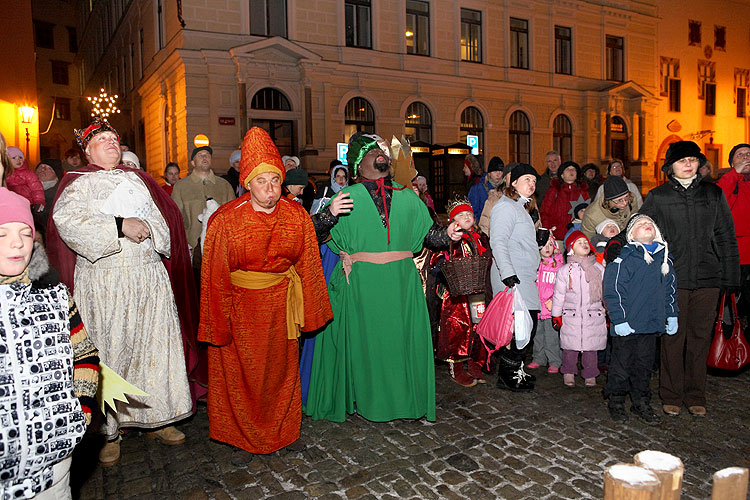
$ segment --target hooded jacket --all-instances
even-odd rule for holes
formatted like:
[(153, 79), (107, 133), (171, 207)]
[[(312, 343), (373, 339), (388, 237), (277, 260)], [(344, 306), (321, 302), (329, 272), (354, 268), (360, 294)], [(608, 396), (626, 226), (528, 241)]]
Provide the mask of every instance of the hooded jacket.
[(714, 184), (704, 181), (698, 175), (686, 189), (673, 177), (666, 183), (651, 190), (639, 212), (648, 215), (656, 222), (669, 246), (669, 251), (673, 258), (678, 288), (694, 290), (701, 288), (738, 288), (740, 283), (739, 256), (733, 221), (729, 206), (722, 190)]
[(669, 270), (666, 275), (662, 274), (661, 267), (663, 260), (663, 252), (667, 251), (663, 244), (658, 244), (652, 255), (653, 259), (651, 263), (647, 263), (645, 257), (646, 249), (641, 245), (631, 243), (623, 247), (618, 257), (605, 268), (603, 284), (603, 296), (612, 324), (616, 325), (626, 322), (634, 329), (636, 334), (665, 333), (666, 318), (678, 316), (676, 280), (672, 259), (668, 259)]
[(29, 167), (25, 160), (22, 166), (14, 170), (12, 174), (6, 178), (6, 182), (8, 189), (26, 198), (33, 205), (45, 205), (45, 199), (44, 188), (34, 172)]

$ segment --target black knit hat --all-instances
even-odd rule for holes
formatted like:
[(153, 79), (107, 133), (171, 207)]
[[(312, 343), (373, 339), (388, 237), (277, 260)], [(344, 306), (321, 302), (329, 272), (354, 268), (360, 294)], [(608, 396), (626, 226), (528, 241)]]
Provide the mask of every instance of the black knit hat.
[(510, 179), (511, 184), (517, 180), (524, 175), (534, 175), (537, 180), (540, 177), (535, 168), (528, 164), (520, 163), (512, 169)]
[(213, 151), (211, 147), (209, 146), (199, 146), (201, 147), (194, 148), (192, 151), (191, 156), (191, 160), (193, 160), (197, 153), (201, 151), (208, 151), (211, 156), (213, 155)]
[(583, 177), (588, 170), (594, 170), (598, 176), (599, 172), (600, 173), (599, 169), (596, 164), (592, 163), (586, 163), (582, 168), (582, 175)]
[(615, 199), (628, 193), (629, 189), (625, 181), (620, 177), (612, 175), (606, 178), (603, 184), (604, 188), (604, 200), (610, 200)]
[(574, 210), (573, 211), (573, 217), (574, 219), (578, 217), (578, 212), (581, 210), (585, 210), (590, 205), (586, 201), (575, 206)]
[(670, 145), (667, 151), (664, 165), (661, 167), (662, 171), (666, 173), (672, 164), (681, 159), (688, 157), (697, 157), (699, 160), (699, 166), (702, 166), (706, 162), (706, 157), (702, 154), (699, 146), (694, 141), (678, 141), (671, 144)]
[(730, 167), (732, 166), (733, 158), (738, 149), (745, 147), (746, 148), (750, 148), (750, 144), (746, 144), (742, 143), (743, 144), (738, 144), (736, 145), (730, 150), (729, 155), (729, 163)]
[(497, 156), (493, 156), (490, 160), (488, 166), (487, 172), (490, 173), (490, 172), (503, 171), (504, 163), (501, 158)]
[(49, 158), (51, 159), (44, 159), (37, 165), (37, 169), (41, 164), (45, 164), (52, 168), (58, 179), (58, 180), (62, 178), (63, 174), (64, 174), (61, 161), (58, 159)]
[(575, 168), (576, 172), (576, 179), (581, 179), (581, 168), (576, 162), (572, 161), (567, 161), (562, 163), (559, 168), (557, 172), (558, 177), (562, 179), (562, 174), (565, 170), (571, 166)]
[(308, 182), (308, 174), (303, 168), (299, 168), (287, 170), (283, 184), (288, 186), (291, 185), (300, 185), (305, 186)]

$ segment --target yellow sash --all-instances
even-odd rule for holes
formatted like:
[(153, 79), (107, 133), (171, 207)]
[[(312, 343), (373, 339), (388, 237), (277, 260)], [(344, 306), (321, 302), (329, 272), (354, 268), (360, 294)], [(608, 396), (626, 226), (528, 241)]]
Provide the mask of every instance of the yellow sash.
[(230, 279), (232, 284), (236, 286), (248, 289), (264, 289), (279, 284), (285, 279), (289, 279), (287, 294), (286, 315), (288, 340), (296, 340), (300, 335), (300, 329), (304, 327), (304, 303), (301, 279), (292, 265), (286, 272), (280, 273), (260, 272), (240, 270), (235, 270), (230, 273)]

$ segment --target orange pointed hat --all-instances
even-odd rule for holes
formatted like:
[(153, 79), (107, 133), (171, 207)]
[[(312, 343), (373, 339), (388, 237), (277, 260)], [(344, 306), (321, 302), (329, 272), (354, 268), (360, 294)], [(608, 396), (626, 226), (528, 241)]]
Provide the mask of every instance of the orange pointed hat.
[(278, 173), (281, 177), (282, 183), (285, 176), (285, 170), (281, 157), (275, 144), (266, 131), (258, 127), (252, 127), (245, 135), (241, 148), (240, 171), (240, 177), (243, 187), (246, 187), (248, 182), (256, 176), (263, 173), (270, 172)]

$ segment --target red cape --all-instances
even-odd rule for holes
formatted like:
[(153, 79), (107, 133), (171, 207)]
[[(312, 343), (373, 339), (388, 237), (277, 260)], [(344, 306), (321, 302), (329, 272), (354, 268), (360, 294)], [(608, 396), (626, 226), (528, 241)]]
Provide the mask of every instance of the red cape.
[[(193, 272), (181, 212), (169, 195), (151, 176), (141, 170), (119, 165), (120, 170), (136, 173), (145, 184), (170, 229), (171, 258), (161, 258), (170, 279), (172, 289), (178, 312), (182, 334), (186, 368), (195, 410), (195, 400), (204, 396), (207, 392), (207, 357), (205, 349), (199, 349), (196, 337), (197, 333), (199, 309)], [(59, 272), (62, 281), (73, 293), (76, 255), (63, 241), (60, 237), (52, 216), (50, 215), (46, 231), (47, 254), (51, 265)], [(59, 184), (50, 212), (52, 214), (57, 200), (68, 185), (86, 173), (104, 170), (100, 167), (91, 164), (64, 175)]]

